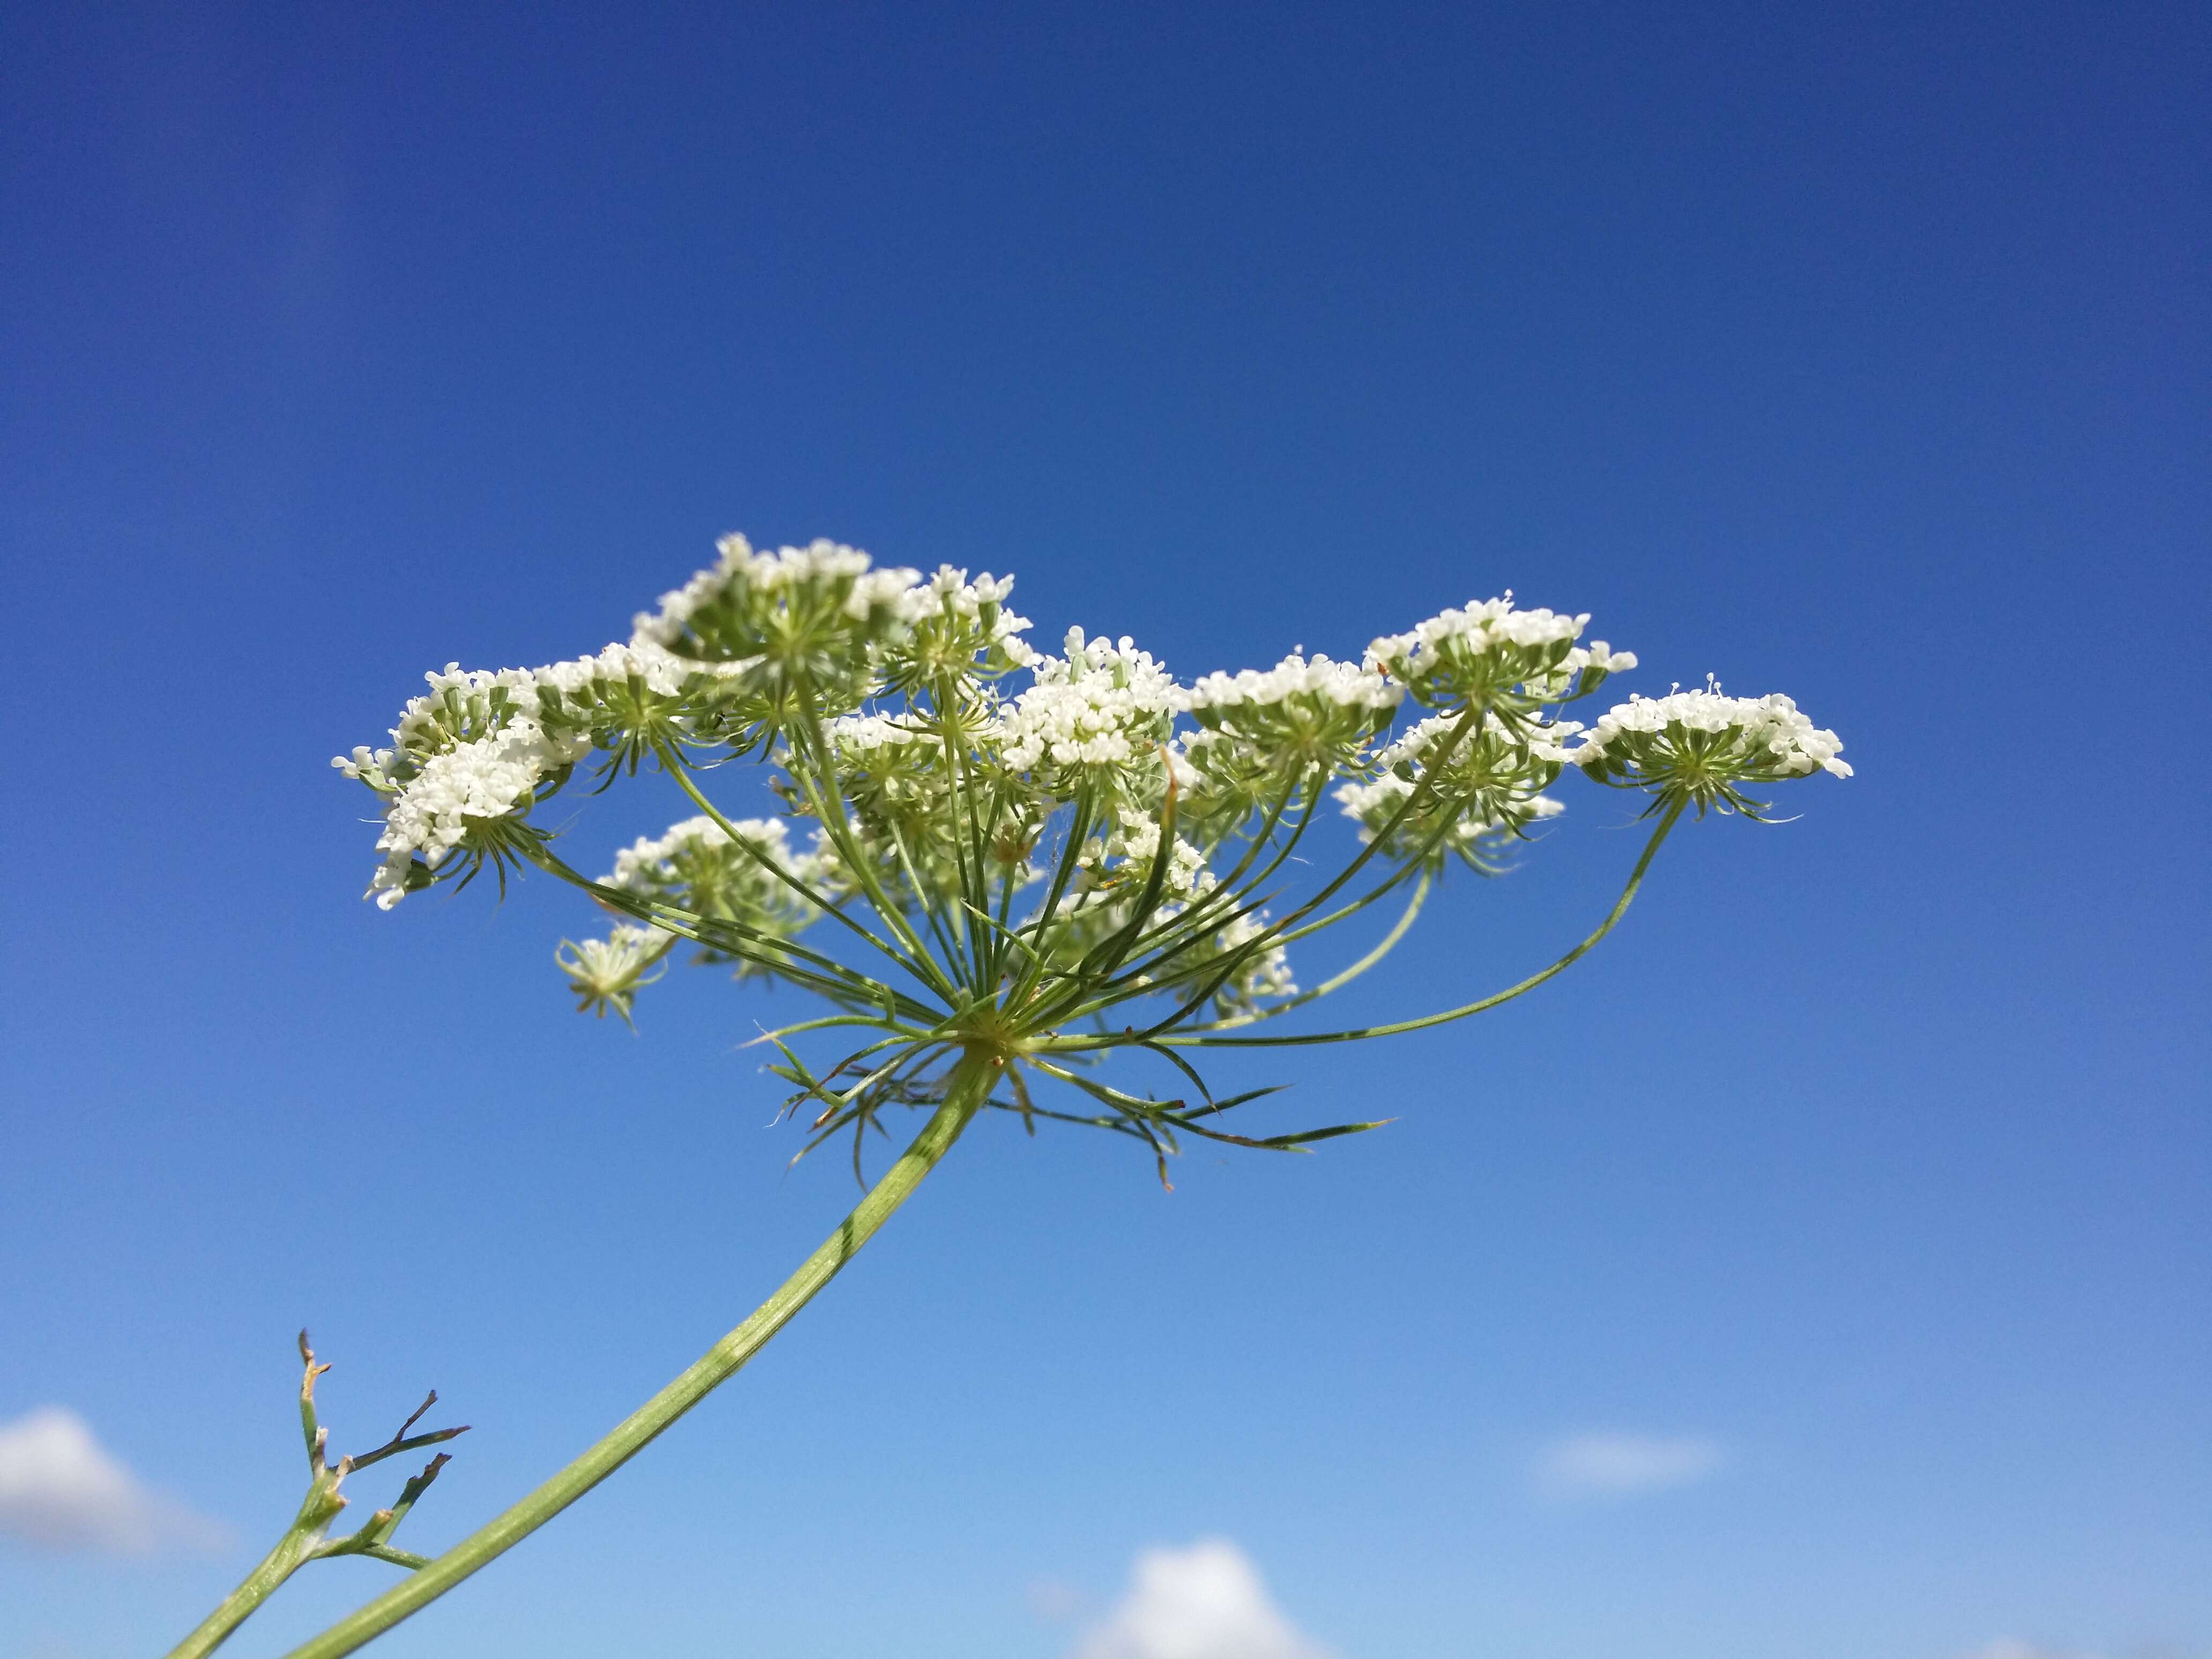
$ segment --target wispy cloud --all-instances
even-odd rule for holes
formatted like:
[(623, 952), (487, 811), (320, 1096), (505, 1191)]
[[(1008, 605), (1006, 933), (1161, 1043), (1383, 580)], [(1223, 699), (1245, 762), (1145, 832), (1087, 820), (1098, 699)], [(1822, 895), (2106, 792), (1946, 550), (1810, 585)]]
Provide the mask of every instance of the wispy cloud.
[(1308, 1640), (1274, 1605), (1255, 1565), (1241, 1549), (1227, 1540), (1210, 1538), (1182, 1549), (1156, 1548), (1143, 1552), (1135, 1561), (1128, 1589), (1106, 1623), (1078, 1644), (1069, 1659), (1330, 1659), (1326, 1650)]
[(2015, 1638), (2006, 1637), (1997, 1638), (1962, 1656), (1960, 1659), (2098, 1659), (2098, 1656), (2086, 1650), (2047, 1647)]
[(1033, 1581), (1029, 1587), (1027, 1598), (1030, 1612), (1041, 1620), (1055, 1623), (1071, 1621), (1083, 1612), (1086, 1599), (1079, 1588), (1056, 1579), (1043, 1578)]
[(1548, 1448), (1538, 1460), (1535, 1471), (1537, 1487), (1546, 1496), (1562, 1499), (1635, 1497), (1693, 1484), (1713, 1475), (1725, 1461), (1722, 1449), (1711, 1440), (1689, 1437), (1666, 1437), (1618, 1432), (1594, 1432), (1567, 1437)]
[(64, 1408), (49, 1406), (0, 1425), (0, 1533), (50, 1548), (140, 1555), (171, 1551), (199, 1552), (222, 1548), (229, 1540), (224, 1528), (148, 1488), (100, 1445), (84, 1420)]

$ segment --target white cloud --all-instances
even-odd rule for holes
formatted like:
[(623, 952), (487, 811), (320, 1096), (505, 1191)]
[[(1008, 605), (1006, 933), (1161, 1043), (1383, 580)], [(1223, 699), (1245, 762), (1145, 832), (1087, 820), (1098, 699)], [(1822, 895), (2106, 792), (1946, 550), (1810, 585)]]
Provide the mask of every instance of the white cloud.
[(2015, 1638), (1997, 1638), (1962, 1656), (1960, 1659), (2097, 1659), (2097, 1656), (2085, 1651), (2047, 1648)]
[(1130, 1587), (1109, 1620), (1073, 1650), (1069, 1659), (1330, 1659), (1327, 1652), (1304, 1638), (1273, 1604), (1253, 1563), (1233, 1542), (1211, 1538), (1182, 1549), (1155, 1548), (1141, 1553), (1134, 1564)]
[(141, 1555), (168, 1550), (201, 1551), (221, 1548), (228, 1540), (222, 1528), (145, 1487), (101, 1446), (82, 1419), (64, 1408), (49, 1406), (0, 1425), (0, 1533), (48, 1547)]
[(1681, 1437), (1662, 1437), (1600, 1431), (1568, 1437), (1549, 1448), (1537, 1462), (1537, 1486), (1546, 1495), (1559, 1498), (1623, 1498), (1643, 1495), (1696, 1483), (1713, 1474), (1724, 1461), (1721, 1447), (1708, 1439)]

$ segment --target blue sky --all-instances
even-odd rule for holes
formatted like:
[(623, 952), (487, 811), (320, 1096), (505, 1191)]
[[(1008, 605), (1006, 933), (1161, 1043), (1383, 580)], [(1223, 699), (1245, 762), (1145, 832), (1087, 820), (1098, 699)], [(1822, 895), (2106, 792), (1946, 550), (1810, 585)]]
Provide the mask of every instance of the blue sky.
[[(836, 1164), (801, 1166), (744, 1036), (795, 1004), (696, 973), (656, 988), (630, 1033), (572, 1013), (549, 953), (588, 921), (544, 882), (380, 913), (359, 902), (374, 832), (326, 757), (380, 734), (427, 667), (537, 663), (596, 648), (736, 528), (769, 542), (831, 534), (898, 563), (1012, 570), (1039, 634), (1128, 631), (1183, 676), (1330, 650), (1508, 586), (1642, 655), (1633, 684), (1786, 690), (1845, 738), (1858, 777), (1793, 790), (1794, 823), (1697, 826), (1602, 952), (1510, 1011), (1393, 1046), (1250, 1058), (1224, 1074), (1296, 1084), (1279, 1119), (1399, 1118), (1310, 1159), (1187, 1158), (1170, 1196), (1116, 1146), (984, 1128), (768, 1355), (590, 1501), (378, 1648), (380, 1653), (1147, 1659), (1145, 1608), (1206, 1574), (1280, 1611), (1273, 1649), (1359, 1659), (1930, 1659), (2212, 1654), (2212, 1307), (2200, 637), (2208, 615), (2208, 21), (2198, 8), (2009, 7), (576, 9), (15, 8), (0, 25), (0, 572), (25, 750), (0, 800), (9, 858), (0, 1171), (0, 1451), (94, 1436), (137, 1528), (46, 1541), (0, 1481), (0, 1659), (99, 1659), (161, 1651), (231, 1583), (298, 1502), (292, 1332), (313, 1328), (343, 1437), (378, 1440), (430, 1383), (475, 1431), (408, 1529), (417, 1549), (448, 1543), (564, 1461), (748, 1310), (850, 1202)], [(1588, 789), (1516, 875), (1453, 888), (1351, 1014), (1415, 1011), (1518, 978), (1599, 914), (1633, 853), (1619, 803)], [(374, 1591), (390, 1569), (338, 1562), (305, 1573), (234, 1645), (271, 1655)], [(583, 863), (677, 814), (643, 787), (578, 818)]]

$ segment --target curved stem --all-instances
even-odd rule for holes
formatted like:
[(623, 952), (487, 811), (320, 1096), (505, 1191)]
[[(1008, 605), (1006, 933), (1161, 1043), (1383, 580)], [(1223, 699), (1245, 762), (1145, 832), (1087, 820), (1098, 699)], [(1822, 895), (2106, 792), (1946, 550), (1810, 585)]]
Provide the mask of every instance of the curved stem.
[(602, 1439), (510, 1509), (390, 1589), (289, 1655), (287, 1659), (339, 1659), (396, 1625), (504, 1553), (599, 1484), (741, 1367), (845, 1266), (944, 1156), (984, 1103), (1000, 1071), (995, 1057), (971, 1051), (954, 1068), (945, 1099), (909, 1146), (830, 1237), (749, 1317)]
[(1270, 931), (1277, 938), (1317, 910), (1346, 884), (1379, 853), (1398, 826), (1435, 793), (1435, 781), (1471, 732), (1478, 741), (1488, 722), (1489, 706), (1487, 701), (1471, 703), (1449, 730), (1441, 750), (1425, 763), (1422, 776), (1390, 816), (1342, 871)]
[[(665, 761), (664, 764), (686, 793), (734, 845), (822, 912), (834, 917), (889, 958), (929, 983), (933, 975), (918, 969), (915, 963), (838, 906), (828, 902), (809, 885), (775, 861), (738, 830), (693, 782), (688, 769)], [(840, 842), (839, 853), (851, 864), (856, 856)], [(944, 995), (945, 988), (932, 986)], [(854, 878), (861, 878), (857, 867)]]
[(958, 954), (947, 931), (950, 912), (941, 918), (939, 913), (945, 908), (940, 897), (924, 882), (904, 832), (894, 816), (887, 818), (885, 828), (904, 880), (915, 899), (916, 905), (937, 945), (938, 959), (948, 964), (957, 960)]
[[(946, 761), (948, 780), (967, 820), (972, 843), (963, 848), (957, 821), (952, 830), (963, 913), (962, 921), (969, 942), (972, 973), (971, 989), (981, 994), (996, 981), (988, 964), (986, 935), (977, 927), (975, 914), (988, 904), (983, 836), (975, 815), (974, 790), (966, 781), (964, 761), (967, 748), (959, 726), (958, 702), (948, 677), (942, 677), (932, 690)], [(975, 861), (972, 882), (968, 861), (970, 853)]]
[(900, 909), (884, 888), (873, 862), (854, 833), (835, 767), (835, 754), (817, 712), (810, 703), (804, 711), (804, 727), (811, 764), (786, 769), (797, 781), (852, 878), (906, 949), (896, 951), (878, 939), (879, 947), (948, 1000), (957, 1000), (953, 987), (930, 957)]
[[(1079, 865), (1083, 848), (1092, 827), (1092, 801), (1087, 787), (1077, 794), (1066, 836), (1044, 905), (1035, 916), (1014, 930), (1018, 936), (1033, 933), (1039, 947), (1044, 945), (1059, 907)], [(1038, 951), (1030, 952), (1029, 960), (1002, 1003), (1009, 1010), (1024, 1010), (1047, 972), (1047, 958)]]
[(581, 890), (611, 911), (759, 965), (800, 986), (817, 990), (834, 1000), (854, 998), (886, 1011), (894, 1019), (901, 1012), (934, 1023), (941, 1012), (828, 956), (783, 937), (770, 935), (728, 920), (708, 916), (661, 900), (585, 878), (542, 843), (532, 843), (526, 855), (539, 868)]
[[(1255, 842), (1233, 871), (1212, 890), (1195, 898), (1186, 909), (1141, 939), (1136, 948), (1138, 962), (1094, 989), (1117, 994), (1100, 995), (1055, 1014), (1060, 1022), (1083, 1018), (1126, 999), (1127, 989), (1144, 982), (1163, 988), (1210, 971), (1208, 966), (1168, 974), (1164, 966), (1234, 923), (1261, 912), (1267, 898), (1253, 896), (1292, 855), (1317, 811), (1322, 779), (1317, 778), (1303, 814), (1267, 866), (1246, 880), (1245, 876), (1264, 842)], [(1286, 794), (1269, 819), (1263, 833), (1270, 836), (1291, 795)], [(1255, 941), (1248, 941), (1235, 955), (1241, 961)], [(1201, 994), (1192, 1006), (1202, 1006), (1212, 989)], [(1261, 948), (1266, 948), (1263, 936), (1255, 936)], [(1181, 942), (1168, 944), (1180, 932)]]
[(1423, 872), (1407, 905), (1385, 938), (1361, 958), (1310, 990), (1299, 993), (1281, 1002), (1271, 1004), (1251, 1013), (1217, 1024), (1212, 1029), (1226, 1030), (1272, 1019), (1331, 994), (1379, 963), (1405, 936), (1419, 914), (1432, 882), (1430, 874)]
[(1679, 799), (1667, 809), (1634, 868), (1623, 891), (1601, 924), (1589, 936), (1547, 968), (1503, 991), (1460, 1007), (1413, 1019), (1345, 1031), (1276, 1036), (1220, 1036), (1199, 1030), (1152, 1037), (1151, 1041), (1162, 1045), (1214, 1047), (1298, 1046), (1400, 1034), (1451, 1022), (1503, 1005), (1558, 975), (1597, 945), (1612, 930), (1632, 903), (1656, 853), (1688, 803)]

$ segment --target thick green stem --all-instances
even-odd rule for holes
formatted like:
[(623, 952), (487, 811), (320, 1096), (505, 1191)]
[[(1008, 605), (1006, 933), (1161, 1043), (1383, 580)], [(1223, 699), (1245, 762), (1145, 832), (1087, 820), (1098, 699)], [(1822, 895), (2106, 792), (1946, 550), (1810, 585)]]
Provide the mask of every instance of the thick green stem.
[(394, 1587), (288, 1656), (288, 1659), (339, 1659), (401, 1621), (507, 1550), (603, 1480), (741, 1367), (844, 1267), (943, 1157), (984, 1103), (1000, 1073), (996, 1058), (972, 1051), (954, 1068), (945, 1098), (907, 1150), (831, 1236), (746, 1320), (597, 1443), (514, 1506)]

